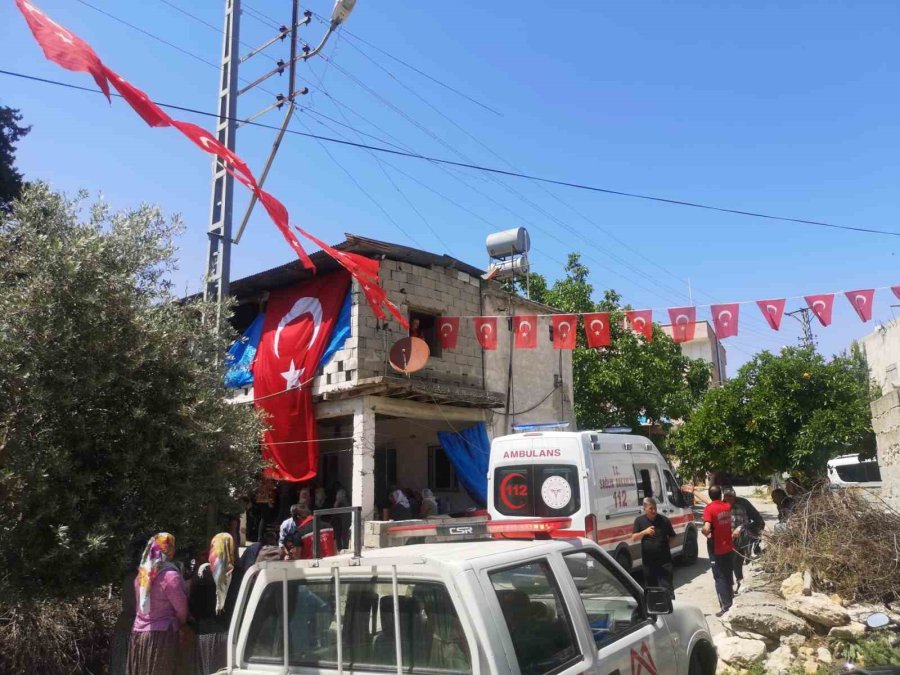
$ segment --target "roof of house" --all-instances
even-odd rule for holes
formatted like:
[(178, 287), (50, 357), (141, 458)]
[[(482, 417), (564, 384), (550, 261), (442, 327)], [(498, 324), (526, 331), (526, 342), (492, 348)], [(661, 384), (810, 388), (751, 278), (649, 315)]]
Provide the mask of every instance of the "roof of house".
[[(459, 270), (479, 278), (484, 272), (480, 269), (447, 255), (437, 254), (402, 245), (367, 238), (347, 233), (345, 241), (335, 245), (336, 249), (370, 257), (404, 262), (423, 267), (435, 266)], [(264, 291), (289, 285), (312, 277), (313, 273), (302, 267), (298, 259), (288, 263), (241, 279), (233, 280), (230, 285), (230, 291), (239, 301), (256, 298)], [(310, 256), (319, 272), (327, 272), (339, 268), (338, 264), (323, 251), (317, 251)]]

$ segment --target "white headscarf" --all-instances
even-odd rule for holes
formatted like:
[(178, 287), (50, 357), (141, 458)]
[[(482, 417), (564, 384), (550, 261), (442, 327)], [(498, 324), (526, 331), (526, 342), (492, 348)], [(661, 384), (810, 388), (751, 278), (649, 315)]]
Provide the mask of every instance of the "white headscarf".
[(393, 500), (406, 508), (410, 507), (409, 501), (403, 492), (399, 488), (392, 493)]

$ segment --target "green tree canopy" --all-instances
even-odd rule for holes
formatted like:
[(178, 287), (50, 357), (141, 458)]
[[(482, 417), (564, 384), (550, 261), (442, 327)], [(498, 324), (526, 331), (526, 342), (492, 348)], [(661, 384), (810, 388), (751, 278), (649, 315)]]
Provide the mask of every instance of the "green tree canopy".
[(670, 446), (688, 471), (699, 472), (723, 470), (733, 474), (767, 474), (775, 472), (789, 472), (813, 478), (824, 474), (827, 460), (837, 455), (864, 451), (873, 444), (870, 409), (871, 391), (867, 365), (858, 350), (827, 361), (811, 348), (785, 347), (778, 355), (764, 351), (740, 368), (738, 374), (721, 388), (708, 392), (698, 410), (670, 439)]
[(30, 131), (30, 127), (20, 126), (22, 117), (16, 109), (0, 105), (0, 211), (7, 210), (12, 200), (18, 197), (22, 188), (22, 176), (14, 167), (16, 143)]
[(173, 266), (172, 238), (179, 228), (150, 207), (113, 215), (102, 205), (82, 209), (81, 200), (69, 201), (39, 183), (26, 188), (9, 213), (0, 216), (0, 382), (0, 596), (73, 595), (85, 586), (93, 587), (119, 578), (124, 551), (132, 537), (158, 530), (173, 532), (180, 550), (203, 543), (209, 509), (236, 512), (238, 497), (248, 493), (260, 468), (258, 442), (261, 425), (251, 406), (228, 404), (222, 383), (223, 357), (230, 337), (224, 329), (214, 333), (214, 309), (209, 303), (176, 303), (165, 278)]
[(566, 312), (580, 313), (600, 311), (611, 312), (611, 347), (592, 349), (587, 347), (585, 335), (579, 330), (576, 348), (573, 352), (573, 373), (576, 417), (579, 428), (592, 429), (623, 425), (638, 430), (640, 416), (667, 427), (669, 420), (687, 418), (708, 387), (710, 376), (709, 366), (703, 360), (684, 358), (679, 347), (655, 324), (653, 331), (653, 340), (649, 342), (624, 327), (624, 312), (620, 297), (615, 291), (607, 290), (599, 303), (593, 300), (593, 287), (588, 281), (589, 269), (581, 263), (579, 254), (569, 254), (565, 277), (548, 287), (545, 278), (533, 274), (530, 280), (532, 298)]

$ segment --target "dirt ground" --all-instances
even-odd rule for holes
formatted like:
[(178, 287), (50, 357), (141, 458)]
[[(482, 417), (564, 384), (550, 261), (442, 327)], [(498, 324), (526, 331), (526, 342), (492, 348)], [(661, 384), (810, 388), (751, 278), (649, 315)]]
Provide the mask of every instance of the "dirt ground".
[[(714, 583), (709, 564), (705, 539), (701, 537), (698, 562), (689, 567), (675, 567), (676, 600), (699, 607), (705, 615), (712, 634), (715, 635), (725, 630), (715, 614), (720, 609), (715, 591)], [(770, 532), (777, 521), (777, 509), (772, 501), (751, 497), (755, 487), (735, 487), (738, 495), (748, 498), (759, 511), (766, 521), (766, 531)], [(696, 518), (701, 527), (702, 505), (695, 508)], [(752, 564), (744, 568), (745, 577), (753, 568)]]

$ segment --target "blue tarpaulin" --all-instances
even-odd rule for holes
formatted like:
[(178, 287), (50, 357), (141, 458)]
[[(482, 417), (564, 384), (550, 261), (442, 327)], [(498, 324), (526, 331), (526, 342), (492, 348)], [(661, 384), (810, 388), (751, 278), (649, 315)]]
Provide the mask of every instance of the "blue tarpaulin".
[(480, 506), (484, 508), (487, 504), (487, 475), (489, 466), (490, 444), (485, 424), (480, 423), (458, 432), (438, 432), (439, 441), (456, 472), (458, 478), (468, 494)]
[(240, 388), (252, 386), (253, 382), (251, 367), (256, 354), (264, 322), (264, 314), (259, 314), (240, 339), (235, 341), (228, 349), (225, 362), (227, 368), (224, 380), (225, 386), (229, 388)]

